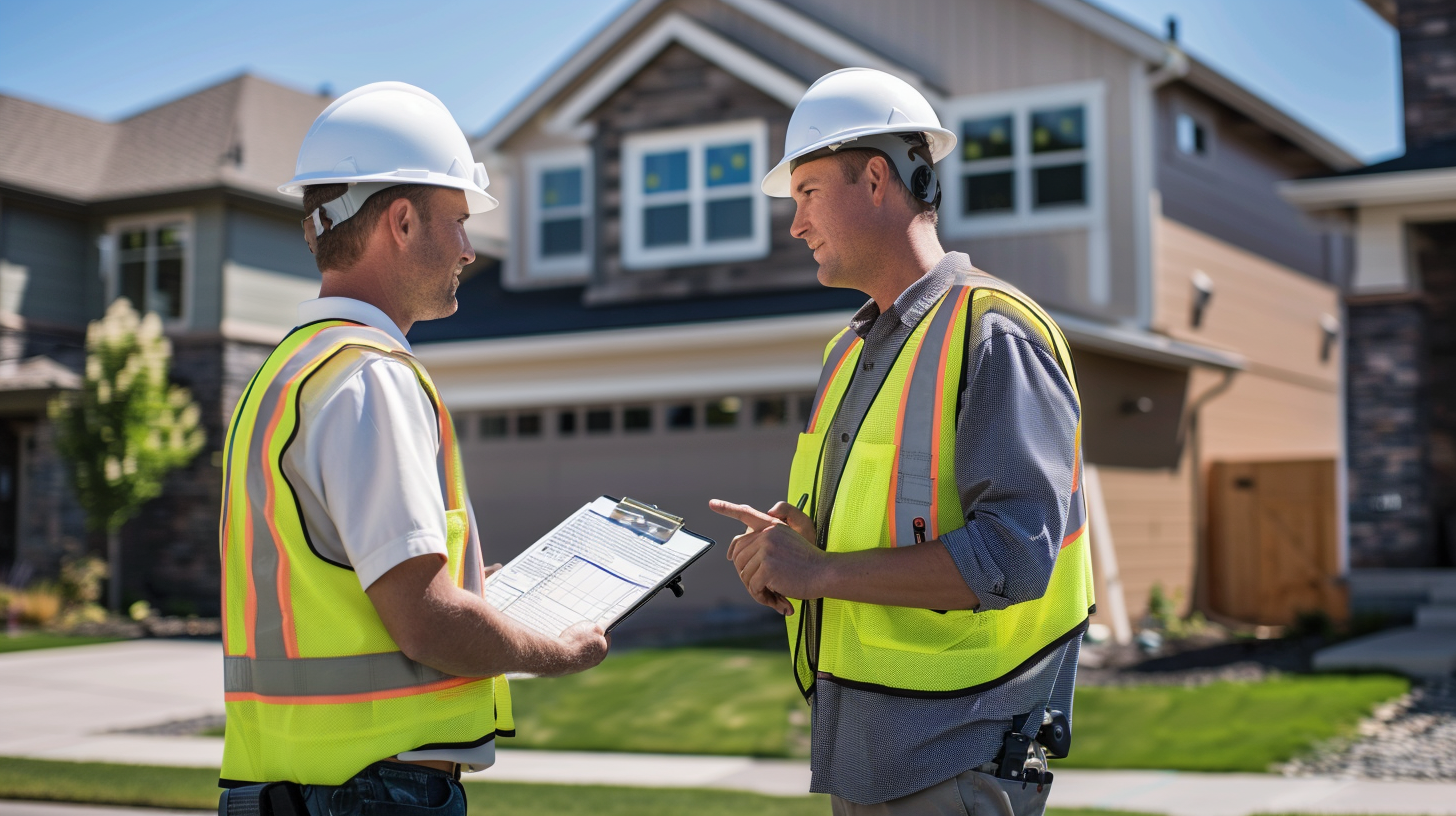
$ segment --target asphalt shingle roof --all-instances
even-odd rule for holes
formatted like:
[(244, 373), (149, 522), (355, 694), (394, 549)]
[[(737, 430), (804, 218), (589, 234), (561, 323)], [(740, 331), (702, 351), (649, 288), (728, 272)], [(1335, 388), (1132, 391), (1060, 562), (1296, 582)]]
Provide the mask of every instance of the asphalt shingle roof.
[(115, 122), (102, 122), (0, 94), (0, 184), (72, 201), (85, 203), (182, 190), (227, 186), (276, 195), (276, 186), (291, 177), (299, 144), (311, 123), (331, 99), (290, 89), (252, 75), (245, 74)]

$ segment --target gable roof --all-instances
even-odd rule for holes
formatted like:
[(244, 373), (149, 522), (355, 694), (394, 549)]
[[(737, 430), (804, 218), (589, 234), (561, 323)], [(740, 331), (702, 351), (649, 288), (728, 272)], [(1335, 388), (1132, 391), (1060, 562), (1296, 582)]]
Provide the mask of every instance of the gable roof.
[(0, 184), (80, 204), (185, 190), (228, 187), (283, 201), (275, 186), (291, 176), (299, 143), (316, 116), (332, 100), (291, 89), (246, 73), (115, 122), (102, 122), (0, 94)]
[[(1179, 64), (1187, 67), (1178, 74), (1185, 81), (1282, 136), (1336, 170), (1349, 170), (1362, 164), (1357, 158), (1316, 131), (1209, 67), (1132, 24), (1089, 4), (1086, 0), (1030, 0), (1115, 43), (1152, 65)], [(486, 152), (492, 151), (581, 79), (667, 0), (637, 0), (598, 32), (474, 141), (473, 148)], [(872, 67), (896, 75), (918, 88), (934, 104), (941, 102), (941, 93), (913, 70), (899, 64), (776, 0), (717, 0), (722, 3), (810, 49), (836, 65)]]

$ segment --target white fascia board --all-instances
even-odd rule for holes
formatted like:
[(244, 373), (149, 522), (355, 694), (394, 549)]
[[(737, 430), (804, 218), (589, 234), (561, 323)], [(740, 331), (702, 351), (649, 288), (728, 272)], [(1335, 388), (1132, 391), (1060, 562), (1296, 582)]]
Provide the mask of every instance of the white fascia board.
[[(1243, 113), (1261, 125), (1281, 135), (1335, 169), (1346, 170), (1363, 166), (1363, 162), (1312, 129), (1198, 60), (1189, 57), (1190, 69), (1185, 81)], [(1093, 6), (1085, 0), (1034, 0), (1038, 5), (1058, 13), (1153, 64), (1163, 64), (1170, 47), (1165, 42), (1120, 18)]]
[(588, 373), (567, 378), (485, 380), (480, 378), (462, 380), (436, 376), (435, 383), (442, 397), (453, 411), (486, 410), (539, 406), (705, 397), (747, 393), (813, 391), (821, 368), (810, 358), (802, 363), (781, 365), (746, 365), (691, 371), (659, 371), (637, 368), (629, 372)]
[(1456, 201), (1456, 167), (1355, 176), (1289, 181), (1278, 183), (1277, 190), (1286, 201), (1306, 209), (1325, 209), (1338, 207), (1386, 205), (1443, 201)]
[(596, 358), (616, 358), (625, 355), (661, 354), (665, 348), (675, 352), (698, 350), (720, 350), (742, 345), (760, 345), (805, 340), (826, 342), (849, 322), (851, 312), (829, 311), (786, 316), (634, 328), (597, 330), (521, 337), (424, 343), (414, 346), (415, 355), (429, 366), (453, 367)]
[(727, 5), (785, 36), (845, 67), (865, 67), (880, 70), (898, 77), (922, 90), (933, 104), (938, 104), (938, 99), (931, 99), (923, 77), (903, 66), (889, 61), (885, 57), (834, 31), (814, 20), (773, 0), (721, 0)]
[(579, 125), (586, 115), (639, 72), (641, 68), (672, 43), (678, 43), (793, 109), (808, 88), (805, 83), (681, 14), (675, 12), (666, 15), (600, 71), (574, 94), (566, 99), (546, 123), (546, 130), (555, 133), (570, 133)]
[(1109, 355), (1167, 367), (1182, 368), (1199, 366), (1223, 370), (1240, 371), (1247, 368), (1247, 361), (1242, 355), (1179, 340), (1137, 329), (1108, 324), (1055, 312), (1049, 312), (1073, 346), (1105, 353)]
[(472, 151), (479, 155), (491, 152), (545, 106), (554, 97), (576, 79), (641, 21), (662, 4), (663, 0), (637, 0), (620, 15), (605, 26), (502, 117), (471, 143)]

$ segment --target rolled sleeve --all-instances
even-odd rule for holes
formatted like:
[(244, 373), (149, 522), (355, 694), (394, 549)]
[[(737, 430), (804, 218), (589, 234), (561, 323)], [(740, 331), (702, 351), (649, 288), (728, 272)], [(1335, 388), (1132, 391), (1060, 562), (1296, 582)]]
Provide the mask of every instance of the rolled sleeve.
[(1071, 501), (1079, 412), (1076, 399), (1055, 358), (1046, 349), (1026, 338), (1012, 321), (994, 314), (984, 315), (981, 339), (966, 362), (968, 373), (957, 420), (956, 467), (957, 486), (966, 516), (966, 526), (939, 536), (966, 583), (980, 601), (977, 611), (996, 610), (1041, 597), (1046, 591), (1060, 547)]

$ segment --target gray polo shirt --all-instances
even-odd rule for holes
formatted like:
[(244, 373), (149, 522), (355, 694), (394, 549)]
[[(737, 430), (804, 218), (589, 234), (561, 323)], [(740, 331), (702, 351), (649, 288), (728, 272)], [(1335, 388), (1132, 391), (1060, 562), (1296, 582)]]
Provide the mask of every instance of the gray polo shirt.
[[(967, 524), (940, 536), (983, 612), (1043, 596), (1060, 549), (1071, 499), (1078, 406), (1069, 383), (1041, 338), (1023, 327), (1016, 316), (991, 310), (968, 328), (964, 380), (957, 411), (955, 473)], [(982, 693), (951, 699), (919, 699), (850, 688), (824, 678), (816, 679), (812, 719), (811, 790), (868, 805), (917, 792), (993, 759), (1014, 716), (1040, 712), (1044, 706), (1070, 713), (1080, 641), (1079, 635), (1001, 685)], [(816, 524), (823, 525), (831, 514), (833, 499), (855, 433), (906, 338), (959, 274), (973, 269), (965, 253), (949, 253), (882, 314), (873, 300), (860, 309), (849, 325), (864, 341), (860, 361), (827, 436)], [(1034, 716), (1024, 732), (1034, 734), (1041, 721)]]

